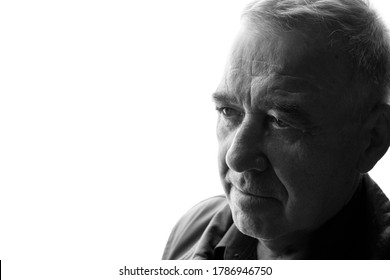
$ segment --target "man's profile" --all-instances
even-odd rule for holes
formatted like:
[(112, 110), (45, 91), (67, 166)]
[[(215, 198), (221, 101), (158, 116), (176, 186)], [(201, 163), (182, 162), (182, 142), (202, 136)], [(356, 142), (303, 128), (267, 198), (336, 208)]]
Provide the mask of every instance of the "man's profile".
[(373, 10), (361, 0), (259, 0), (251, 3), (243, 11), (241, 28), (235, 39), (222, 80), (213, 96), (218, 113), (217, 134), (219, 145), (218, 159), (219, 171), (225, 195), (208, 199), (193, 207), (175, 226), (168, 241), (163, 258), (168, 259), (390, 259), (390, 202), (367, 173), (387, 151), (390, 141), (390, 108), (387, 103), (390, 83), (390, 48), (385, 28)]

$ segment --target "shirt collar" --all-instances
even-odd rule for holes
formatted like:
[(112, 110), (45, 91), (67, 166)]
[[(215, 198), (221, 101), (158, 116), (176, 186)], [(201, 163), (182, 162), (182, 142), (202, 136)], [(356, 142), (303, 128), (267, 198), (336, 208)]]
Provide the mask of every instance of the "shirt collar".
[[(356, 213), (361, 204), (362, 194), (362, 188), (360, 185), (356, 192), (348, 204), (333, 218), (317, 231), (314, 238), (315, 242), (311, 246), (318, 247), (315, 251), (320, 251), (321, 255), (325, 256), (333, 251), (336, 246), (338, 251), (352, 251), (347, 245), (345, 241), (351, 239), (356, 239), (356, 233), (355, 236), (351, 234), (351, 227), (353, 232), (365, 230), (355, 227), (356, 219), (361, 219), (363, 216)], [(233, 223), (225, 234), (214, 248), (214, 255), (215, 259), (228, 260), (253, 260), (257, 259), (257, 240), (240, 232)], [(317, 258), (315, 255), (311, 257)], [(343, 243), (339, 240), (344, 240)]]
[(214, 254), (216, 259), (230, 260), (253, 260), (257, 259), (256, 249), (257, 245), (257, 240), (240, 232), (233, 223), (230, 228), (216, 246), (214, 250)]

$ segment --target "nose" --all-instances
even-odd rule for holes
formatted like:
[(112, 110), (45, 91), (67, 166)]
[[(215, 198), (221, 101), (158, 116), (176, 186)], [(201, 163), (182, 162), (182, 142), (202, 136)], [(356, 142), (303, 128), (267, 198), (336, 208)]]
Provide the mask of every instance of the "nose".
[(225, 160), (228, 167), (232, 170), (240, 173), (251, 170), (264, 171), (268, 168), (269, 162), (263, 150), (264, 138), (264, 133), (259, 122), (252, 120), (244, 121), (237, 130), (235, 135), (228, 149)]

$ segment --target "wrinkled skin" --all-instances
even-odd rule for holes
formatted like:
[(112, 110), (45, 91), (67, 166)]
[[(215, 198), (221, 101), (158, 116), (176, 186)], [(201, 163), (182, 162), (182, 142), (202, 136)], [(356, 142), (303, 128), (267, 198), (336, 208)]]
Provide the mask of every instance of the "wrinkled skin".
[(295, 31), (267, 33), (260, 30), (256, 32), (245, 27), (239, 32), (229, 59), (222, 81), (213, 97), (218, 111), (217, 136), (219, 143), (219, 169), (222, 182), (232, 213), (234, 221), (240, 231), (257, 239), (270, 247), (274, 245), (281, 250), (309, 234), (338, 212), (349, 200), (357, 187), (359, 175), (357, 167), (361, 150), (359, 123), (351, 115), (351, 104), (347, 101), (352, 91), (350, 74), (351, 64), (346, 55), (339, 51), (327, 47), (321, 36), (309, 36)]

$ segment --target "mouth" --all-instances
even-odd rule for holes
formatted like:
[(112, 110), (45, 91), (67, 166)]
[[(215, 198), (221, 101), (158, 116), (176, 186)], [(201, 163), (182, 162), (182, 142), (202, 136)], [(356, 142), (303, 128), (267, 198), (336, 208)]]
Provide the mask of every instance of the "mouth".
[(231, 183), (231, 187), (238, 191), (239, 193), (243, 195), (248, 196), (255, 198), (268, 199), (277, 199), (273, 196), (264, 194), (260, 194), (251, 192), (249, 192), (238, 187), (232, 184)]
[(283, 203), (278, 199), (274, 196), (259, 194), (258, 192), (254, 194), (251, 192), (246, 191), (248, 190), (243, 190), (233, 185), (231, 185), (230, 193), (229, 191), (228, 195), (228, 199), (234, 209), (239, 209), (239, 211), (247, 214), (252, 213), (264, 213), (261, 215), (275, 211), (275, 206), (278, 210)]

